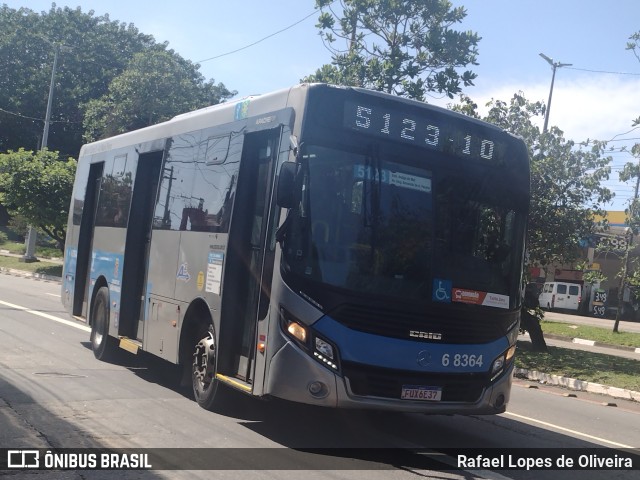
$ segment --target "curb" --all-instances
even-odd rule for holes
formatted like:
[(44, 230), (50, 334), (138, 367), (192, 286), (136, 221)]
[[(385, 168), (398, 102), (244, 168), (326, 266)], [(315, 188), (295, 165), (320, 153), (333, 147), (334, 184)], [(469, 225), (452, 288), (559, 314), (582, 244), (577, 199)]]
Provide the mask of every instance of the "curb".
[(632, 401), (640, 402), (640, 392), (589, 382), (579, 380), (567, 377), (563, 377), (520, 368), (514, 368), (514, 376), (518, 378), (524, 378), (546, 384), (563, 387), (572, 390), (599, 394)]

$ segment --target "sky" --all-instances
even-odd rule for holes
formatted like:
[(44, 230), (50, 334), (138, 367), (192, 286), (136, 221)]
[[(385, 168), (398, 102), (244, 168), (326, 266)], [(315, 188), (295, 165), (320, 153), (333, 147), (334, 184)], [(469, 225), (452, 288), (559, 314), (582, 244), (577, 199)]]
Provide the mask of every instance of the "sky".
[[(640, 128), (633, 130), (632, 121), (640, 116), (640, 61), (625, 48), (630, 36), (640, 30), (640, 1), (633, 0), (451, 0), (453, 6), (464, 6), (468, 15), (456, 29), (474, 31), (480, 36), (478, 66), (469, 67), (478, 75), (474, 86), (463, 90), (480, 106), (492, 99), (508, 100), (517, 92), (523, 92), (527, 100), (547, 102), (553, 69), (539, 54), (543, 53), (555, 61), (573, 65), (557, 69), (551, 105), (549, 125), (558, 127), (565, 132), (565, 138), (578, 142), (590, 139), (609, 141), (613, 172), (607, 186), (617, 193), (614, 202), (606, 207), (612, 210), (622, 210), (633, 195), (634, 185), (617, 182), (619, 169), (634, 158), (622, 149), (640, 141)], [(83, 12), (95, 11), (95, 15), (108, 14), (111, 20), (134, 24), (141, 32), (153, 35), (157, 42), (168, 42), (169, 46), (183, 57), (201, 65), (200, 72), (207, 78), (223, 83), (241, 97), (263, 93), (293, 85), (330, 60), (330, 54), (323, 45), (316, 27), (315, 0), (183, 0), (179, 2), (150, 0), (57, 0), (57, 7), (80, 7)], [(11, 8), (27, 7), (39, 13), (51, 9), (51, 0), (0, 0)], [(429, 102), (445, 106), (452, 101), (446, 98), (430, 98)]]

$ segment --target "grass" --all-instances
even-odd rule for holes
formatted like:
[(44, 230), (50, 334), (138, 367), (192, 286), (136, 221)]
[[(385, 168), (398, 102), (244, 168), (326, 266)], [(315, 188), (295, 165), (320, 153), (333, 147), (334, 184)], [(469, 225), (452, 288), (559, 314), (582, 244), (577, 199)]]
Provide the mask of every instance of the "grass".
[[(23, 255), (26, 250), (24, 243), (20, 243), (16, 242), (7, 241), (0, 244), (0, 250), (6, 250), (10, 253)], [(62, 252), (58, 249), (53, 247), (43, 246), (37, 245), (35, 254), (39, 257), (62, 257)]]
[(551, 334), (560, 335), (572, 338), (578, 338), (597, 341), (609, 344), (640, 348), (640, 334), (636, 333), (623, 332), (615, 333), (612, 331), (613, 323), (610, 329), (584, 325), (574, 325), (567, 323), (562, 323), (546, 321), (541, 321), (542, 331), (547, 334)]
[(640, 361), (609, 355), (557, 347), (548, 347), (548, 352), (544, 353), (531, 351), (531, 345), (527, 342), (519, 342), (515, 362), (517, 368), (524, 368), (549, 374), (563, 376), (577, 379), (640, 392)]
[[(640, 355), (638, 360), (580, 350), (548, 346), (548, 352), (532, 352), (530, 342), (519, 342), (515, 362), (517, 368), (523, 368), (560, 376), (574, 378), (584, 381), (602, 384), (609, 386), (623, 388), (635, 391), (640, 391)], [(640, 347), (640, 333), (615, 333), (609, 328), (603, 328), (585, 325), (576, 325), (547, 321), (542, 321), (541, 325), (544, 333), (597, 341), (613, 345)]]
[(45, 261), (34, 262), (30, 263), (20, 262), (20, 259), (15, 257), (9, 257), (0, 255), (0, 269), (3, 268), (13, 269), (54, 276), (61, 277), (62, 273), (62, 265)]

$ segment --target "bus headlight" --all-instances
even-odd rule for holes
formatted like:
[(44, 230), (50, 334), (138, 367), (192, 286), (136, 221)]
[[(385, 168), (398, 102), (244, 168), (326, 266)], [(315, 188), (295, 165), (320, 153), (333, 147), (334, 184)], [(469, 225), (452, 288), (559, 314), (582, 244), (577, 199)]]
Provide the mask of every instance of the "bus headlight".
[(507, 350), (497, 358), (493, 362), (490, 374), (491, 374), (491, 381), (495, 380), (503, 371), (505, 367), (509, 365), (512, 361), (515, 354), (516, 348), (515, 344), (511, 346)]
[(491, 375), (492, 375), (500, 371), (501, 371), (504, 366), (505, 362), (505, 358), (502, 354), (501, 356), (494, 360), (491, 371)]
[(283, 308), (280, 308), (280, 316), (281, 326), (288, 336), (300, 343), (306, 348), (308, 348), (308, 339), (309, 337), (307, 327), (290, 313)]
[(292, 336), (301, 342), (306, 343), (307, 336), (307, 332), (305, 327), (298, 323), (294, 321), (290, 321), (287, 327), (287, 332)]
[(280, 320), (282, 329), (288, 337), (295, 341), (297, 345), (303, 349), (317, 361), (333, 370), (340, 371), (337, 348), (328, 341), (320, 337), (309, 327), (304, 324), (283, 308), (280, 308)]
[(329, 359), (333, 360), (334, 356), (333, 347), (329, 343), (318, 337), (315, 337), (315, 350), (320, 354)]
[(321, 338), (316, 336), (315, 338), (313, 355), (316, 359), (332, 369), (338, 371), (339, 367), (337, 361), (337, 352), (332, 345), (328, 342)]

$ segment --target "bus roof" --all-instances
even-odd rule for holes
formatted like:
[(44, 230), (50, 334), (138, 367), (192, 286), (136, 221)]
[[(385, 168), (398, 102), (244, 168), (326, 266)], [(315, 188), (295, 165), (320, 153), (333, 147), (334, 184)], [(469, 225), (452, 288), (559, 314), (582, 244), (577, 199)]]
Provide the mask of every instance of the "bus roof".
[(305, 84), (296, 86), (262, 95), (247, 97), (206, 107), (193, 111), (180, 114), (167, 121), (86, 144), (81, 148), (80, 157), (132, 145), (151, 141), (193, 131), (213, 125), (229, 123), (253, 116), (281, 109), (286, 106), (291, 90), (304, 88)]

